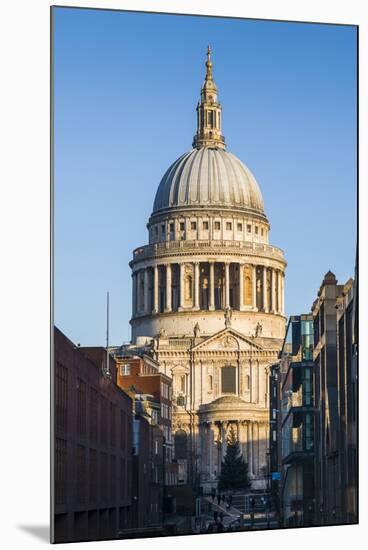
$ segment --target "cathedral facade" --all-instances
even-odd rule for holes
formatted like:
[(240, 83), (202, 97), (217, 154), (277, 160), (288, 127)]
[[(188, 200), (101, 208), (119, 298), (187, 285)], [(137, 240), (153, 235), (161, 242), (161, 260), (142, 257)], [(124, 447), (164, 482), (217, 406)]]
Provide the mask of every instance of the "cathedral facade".
[(173, 378), (173, 435), (179, 466), (179, 479), (184, 482), (197, 480), (206, 492), (217, 486), (229, 428), (233, 425), (246, 461), (253, 488), (264, 488), (266, 483), (269, 422), (268, 404), (269, 396), (267, 367), (276, 360), (285, 332), (284, 299), (284, 275), (286, 264), (282, 250), (269, 243), (270, 225), (265, 213), (261, 191), (252, 173), (236, 156), (227, 151), (222, 129), (222, 111), (212, 73), (211, 51), (207, 52), (206, 73), (197, 110), (197, 129), (191, 150), (178, 158), (166, 171), (157, 190), (152, 213), (148, 221), (149, 243), (134, 250), (132, 266), (133, 300), (131, 325), (133, 343), (153, 342), (153, 351), (162, 371)]

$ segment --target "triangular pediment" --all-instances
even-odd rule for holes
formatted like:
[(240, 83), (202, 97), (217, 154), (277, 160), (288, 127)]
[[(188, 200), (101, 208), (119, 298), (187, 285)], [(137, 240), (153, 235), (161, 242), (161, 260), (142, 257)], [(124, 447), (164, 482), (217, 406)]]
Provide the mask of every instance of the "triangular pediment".
[(216, 351), (220, 350), (235, 351), (251, 351), (249, 350), (259, 351), (264, 350), (262, 346), (255, 342), (253, 338), (246, 336), (231, 328), (226, 328), (207, 338), (193, 347), (192, 352), (201, 351)]

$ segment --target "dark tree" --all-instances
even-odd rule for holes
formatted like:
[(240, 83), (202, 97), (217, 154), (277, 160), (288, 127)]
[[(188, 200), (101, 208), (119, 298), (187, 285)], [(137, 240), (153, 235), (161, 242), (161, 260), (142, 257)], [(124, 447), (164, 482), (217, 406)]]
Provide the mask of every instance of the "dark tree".
[(236, 489), (247, 489), (250, 485), (248, 474), (248, 466), (243, 457), (240, 451), (238, 439), (237, 441), (233, 427), (231, 426), (227, 440), (227, 448), (225, 457), (221, 465), (221, 472), (217, 490)]

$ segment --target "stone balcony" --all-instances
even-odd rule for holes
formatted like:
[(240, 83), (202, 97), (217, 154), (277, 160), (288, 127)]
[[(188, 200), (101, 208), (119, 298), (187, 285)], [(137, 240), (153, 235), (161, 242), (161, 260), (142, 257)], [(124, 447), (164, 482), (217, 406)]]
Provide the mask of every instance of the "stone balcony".
[(284, 262), (284, 254), (282, 250), (274, 246), (262, 243), (244, 241), (222, 240), (183, 240), (181, 241), (170, 241), (146, 245), (138, 248), (133, 251), (133, 261), (139, 261), (154, 257), (154, 258), (185, 253), (194, 255), (203, 253), (205, 254), (214, 253), (237, 254), (245, 254), (267, 256), (271, 256)]

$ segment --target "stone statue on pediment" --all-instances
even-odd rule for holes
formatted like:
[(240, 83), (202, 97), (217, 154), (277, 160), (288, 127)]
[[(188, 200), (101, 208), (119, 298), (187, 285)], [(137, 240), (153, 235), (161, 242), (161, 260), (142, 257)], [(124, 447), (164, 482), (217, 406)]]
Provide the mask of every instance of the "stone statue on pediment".
[(232, 310), (229, 306), (227, 306), (224, 311), (225, 325), (225, 326), (227, 329), (230, 325), (231, 327)]
[(194, 330), (193, 328), (195, 338), (199, 337), (200, 331), (200, 326), (198, 322), (197, 322), (194, 327)]
[(258, 322), (255, 329), (255, 337), (258, 337), (262, 335), (262, 325), (258, 320)]

